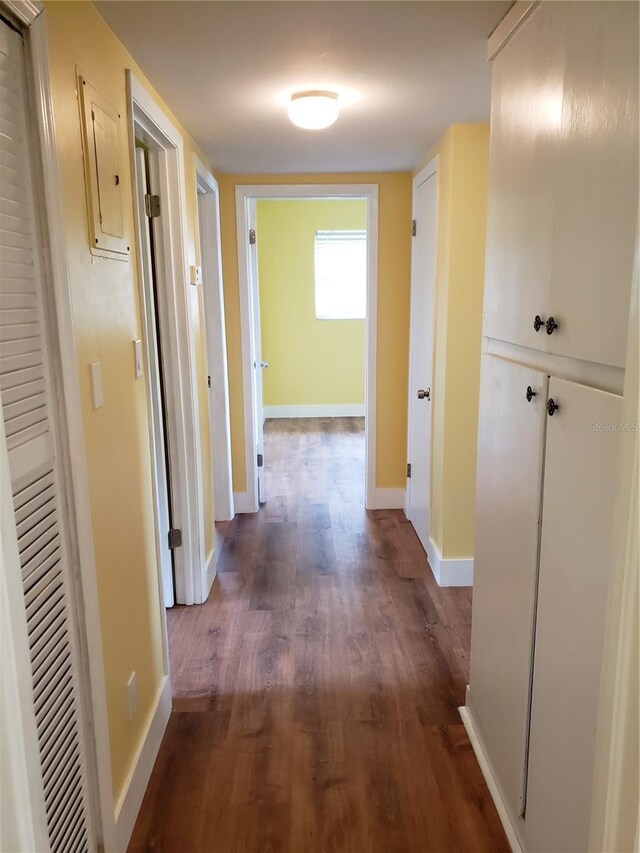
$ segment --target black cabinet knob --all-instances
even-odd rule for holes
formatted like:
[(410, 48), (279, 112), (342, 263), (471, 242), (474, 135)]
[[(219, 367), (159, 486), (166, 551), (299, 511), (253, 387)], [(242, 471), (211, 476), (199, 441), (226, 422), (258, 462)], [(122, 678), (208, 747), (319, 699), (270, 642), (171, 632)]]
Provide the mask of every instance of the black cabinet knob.
[(551, 335), (559, 326), (554, 317), (550, 316), (546, 322), (546, 331), (548, 335)]
[(526, 394), (526, 398), (528, 402), (531, 402), (533, 398), (537, 395), (537, 392), (533, 391), (532, 387), (531, 386), (527, 386)]
[(533, 326), (535, 331), (537, 332), (541, 329), (544, 324), (544, 322), (540, 316), (541, 315), (536, 315), (534, 319)]
[(555, 412), (559, 409), (559, 405), (555, 401), (553, 398), (549, 398), (546, 408), (549, 416), (553, 416)]

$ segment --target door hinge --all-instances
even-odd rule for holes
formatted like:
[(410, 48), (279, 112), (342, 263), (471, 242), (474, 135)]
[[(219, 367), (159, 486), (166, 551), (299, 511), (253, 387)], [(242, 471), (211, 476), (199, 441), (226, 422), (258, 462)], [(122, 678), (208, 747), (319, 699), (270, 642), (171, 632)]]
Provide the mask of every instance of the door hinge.
[(173, 550), (177, 548), (182, 546), (182, 531), (179, 529), (173, 528), (169, 530), (168, 537), (168, 544), (169, 550)]
[(417, 226), (416, 221), (414, 218), (412, 221), (412, 228), (411, 233), (412, 237), (415, 237), (417, 232)]
[(207, 384), (210, 389), (211, 387), (211, 377), (209, 374), (207, 377)]
[(257, 466), (259, 467), (263, 467), (264, 465), (264, 459), (263, 454), (259, 453), (257, 455)]
[(146, 217), (153, 218), (160, 216), (160, 199), (159, 195), (145, 194), (144, 199)]
[(407, 475), (406, 473), (407, 478), (411, 478), (411, 463), (407, 463)]
[(256, 242), (256, 231), (253, 229), (249, 229), (249, 244), (253, 246)]

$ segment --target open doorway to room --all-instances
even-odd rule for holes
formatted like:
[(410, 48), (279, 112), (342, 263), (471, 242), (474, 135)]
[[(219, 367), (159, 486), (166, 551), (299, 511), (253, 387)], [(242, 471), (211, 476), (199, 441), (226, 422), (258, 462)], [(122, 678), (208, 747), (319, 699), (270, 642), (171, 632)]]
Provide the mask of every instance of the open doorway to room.
[(337, 199), (305, 198), (301, 199), (261, 199), (256, 202), (257, 298), (256, 312), (260, 327), (255, 331), (260, 354), (256, 385), (258, 418), (262, 417), (264, 435), (262, 460), (258, 460), (259, 501), (262, 506), (268, 500), (280, 503), (300, 492), (326, 492), (320, 483), (327, 478), (359, 506), (364, 505), (365, 361), (367, 268), (367, 204), (364, 198)]
[(238, 241), (243, 343), (243, 364), (246, 446), (247, 491), (235, 500), (249, 513), (273, 499), (278, 504), (286, 494), (302, 487), (310, 494), (323, 477), (334, 478), (335, 485), (348, 488), (359, 506), (375, 507), (375, 358), (377, 262), (377, 185), (307, 186), (236, 187), (238, 233), (247, 237)]

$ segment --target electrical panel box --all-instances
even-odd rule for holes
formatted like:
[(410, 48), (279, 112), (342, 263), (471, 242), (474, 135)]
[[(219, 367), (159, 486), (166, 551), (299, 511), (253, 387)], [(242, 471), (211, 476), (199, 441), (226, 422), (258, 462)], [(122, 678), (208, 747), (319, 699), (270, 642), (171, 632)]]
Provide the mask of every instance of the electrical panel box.
[(80, 74), (78, 81), (87, 200), (90, 247), (92, 254), (125, 261), (130, 255), (130, 243), (126, 234), (124, 210), (121, 132), (122, 115)]

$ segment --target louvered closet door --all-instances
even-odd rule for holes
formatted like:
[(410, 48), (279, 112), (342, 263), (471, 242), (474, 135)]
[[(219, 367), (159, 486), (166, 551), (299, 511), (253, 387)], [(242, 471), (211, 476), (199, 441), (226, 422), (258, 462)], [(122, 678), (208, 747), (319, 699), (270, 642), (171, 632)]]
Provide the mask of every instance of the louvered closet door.
[(64, 505), (57, 468), (53, 399), (42, 290), (43, 286), (29, 152), (23, 50), (21, 37), (0, 21), (0, 391), (9, 455), (33, 679), (33, 696), (38, 735), (50, 850), (68, 853), (93, 849), (89, 811), (78, 677), (78, 659), (73, 624), (63, 520)]

